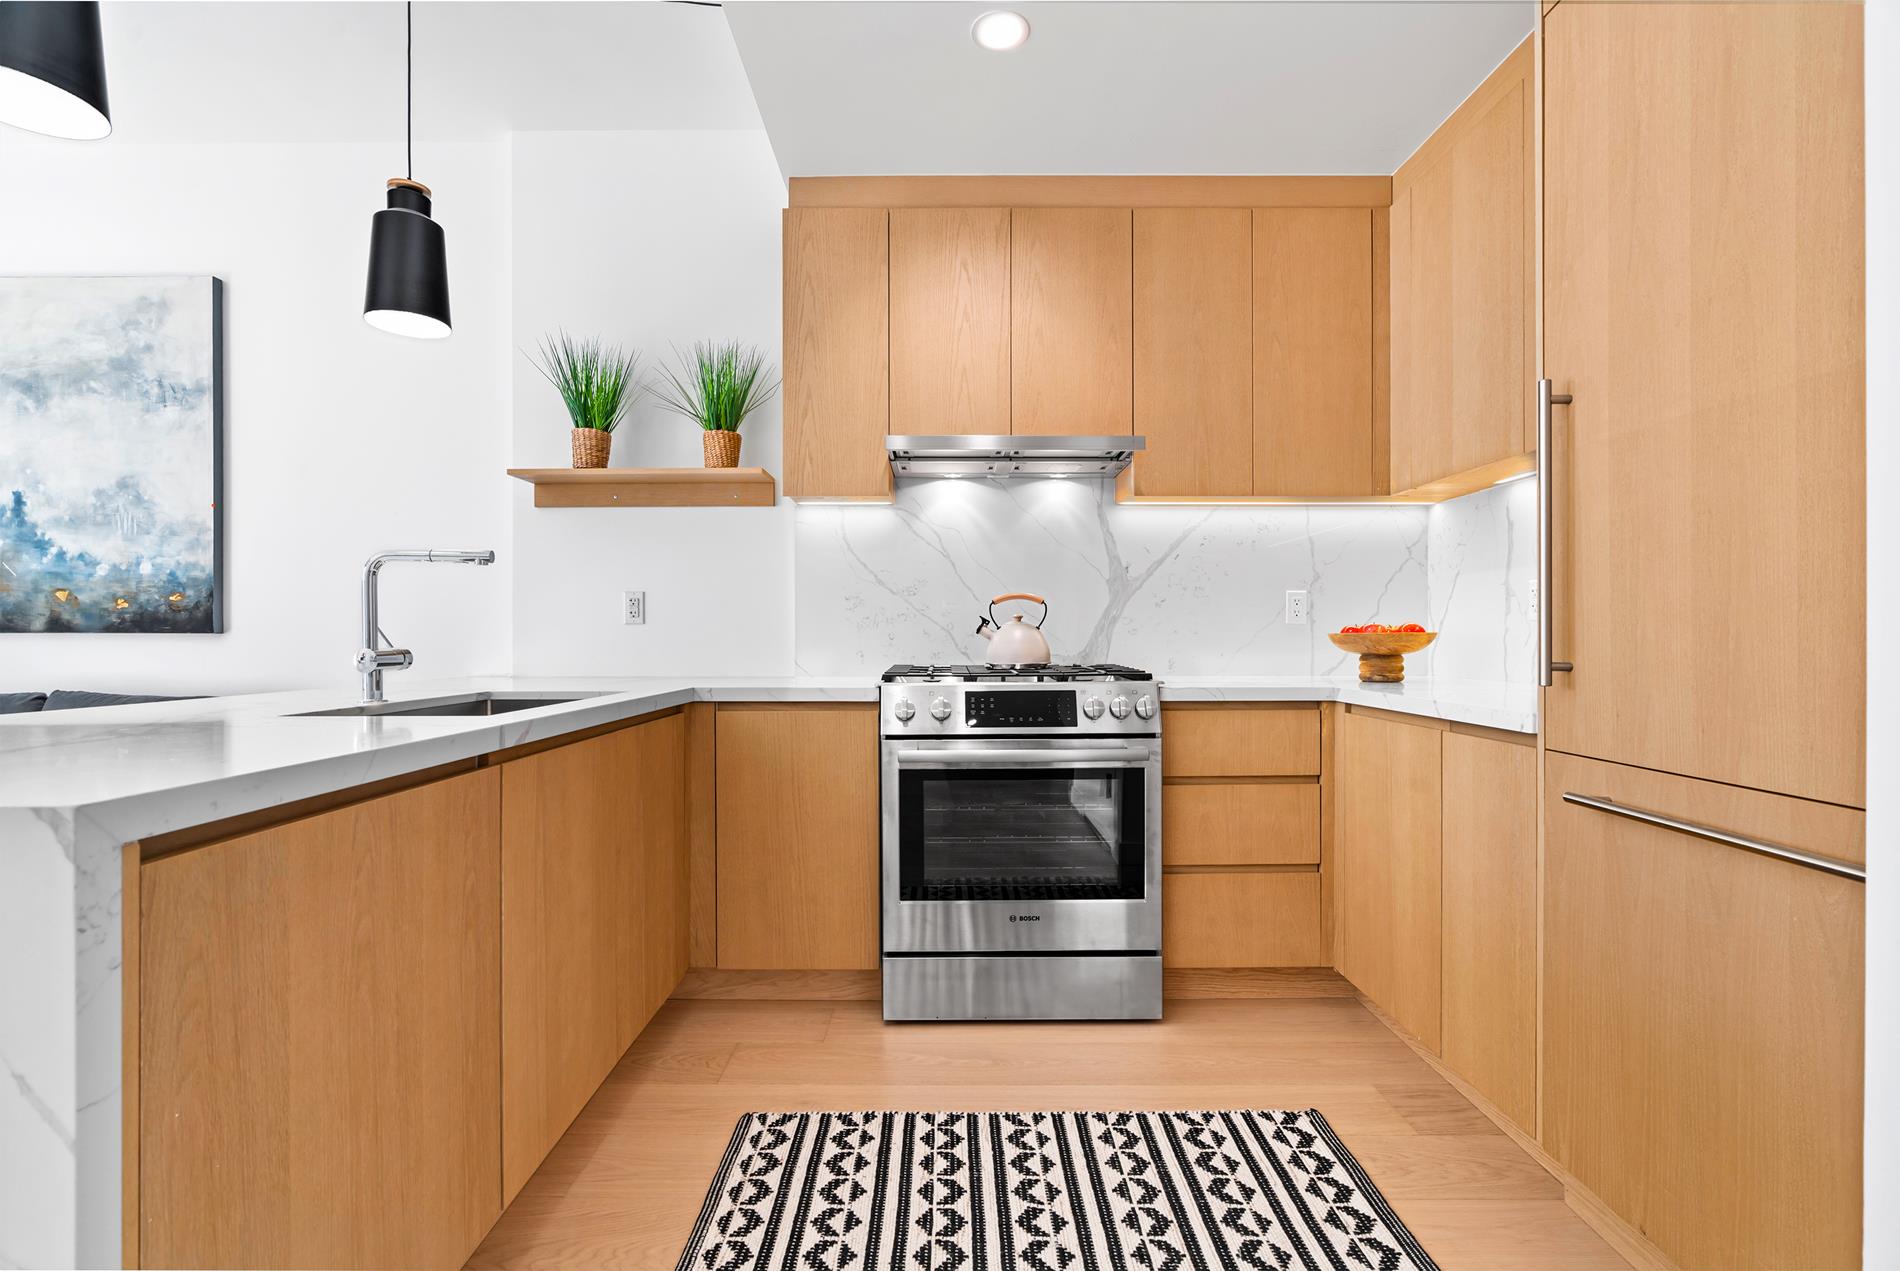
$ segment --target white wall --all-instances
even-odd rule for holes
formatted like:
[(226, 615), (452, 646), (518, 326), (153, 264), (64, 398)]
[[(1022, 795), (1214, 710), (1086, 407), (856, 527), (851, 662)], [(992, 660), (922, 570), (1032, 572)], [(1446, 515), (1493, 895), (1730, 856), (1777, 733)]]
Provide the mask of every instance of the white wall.
[(1868, 638), (1868, 824), (1865, 1193), (1865, 1267), (1900, 1267), (1900, 1099), (1893, 1077), (1900, 1072), (1900, 876), (1900, 794), (1893, 781), (1900, 769), (1900, 685), (1884, 662), (1885, 643), (1900, 620), (1900, 511), (1891, 494), (1900, 482), (1900, 409), (1900, 241), (1900, 90), (1896, 90), (1892, 69), (1900, 60), (1900, 5), (1884, 0), (1865, 9), (1867, 237)]
[(384, 575), (384, 626), (394, 640), (415, 650), (421, 676), (505, 672), (509, 663), (506, 441), (509, 202), (505, 142), (428, 145), (416, 174), (434, 187), (448, 242), (455, 334), (442, 342), (404, 340), (370, 329), (360, 318), (371, 219), (401, 153), (394, 144), (126, 145), (109, 143), (13, 144), (0, 153), (0, 274), (214, 274), (225, 280), (225, 633), (220, 635), (0, 634), (0, 691), (62, 687), (207, 693), (354, 684), (360, 565), (373, 551), (398, 546), (496, 547), (504, 558), (499, 568), (393, 567)]
[[(699, 339), (737, 339), (759, 344), (776, 365), (780, 359), (782, 181), (762, 130), (516, 134), (513, 140), (513, 344), (508, 362), (513, 384), (513, 456), (516, 466), (565, 466), (569, 461), (569, 424), (557, 394), (520, 353), (557, 328), (640, 349), (650, 365)], [(529, 486), (514, 482), (514, 664), (519, 674), (785, 674), (792, 669), (793, 506), (786, 501), (770, 509), (534, 509)], [(702, 462), (700, 432), (647, 398), (614, 435), (615, 466), (698, 465)], [(777, 398), (744, 426), (741, 463), (780, 472), (780, 404)], [(621, 593), (628, 588), (647, 592), (648, 620), (643, 627), (621, 622)]]

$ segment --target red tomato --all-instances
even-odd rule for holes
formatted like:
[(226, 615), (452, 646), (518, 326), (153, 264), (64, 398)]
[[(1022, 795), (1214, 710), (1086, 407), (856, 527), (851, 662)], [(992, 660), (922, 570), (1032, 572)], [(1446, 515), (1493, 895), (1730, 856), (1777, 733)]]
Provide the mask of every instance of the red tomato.
[(1407, 623), (1398, 628), (1399, 631), (1409, 633), (1423, 633), (1426, 629), (1418, 623)]

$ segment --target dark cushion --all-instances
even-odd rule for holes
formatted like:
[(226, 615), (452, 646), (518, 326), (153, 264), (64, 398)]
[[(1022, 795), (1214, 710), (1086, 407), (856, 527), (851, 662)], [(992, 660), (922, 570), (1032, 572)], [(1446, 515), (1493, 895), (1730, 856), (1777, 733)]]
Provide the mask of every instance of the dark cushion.
[(104, 693), (87, 691), (55, 690), (45, 699), (43, 710), (48, 711), (92, 707), (183, 700), (191, 700), (186, 697)]
[(47, 699), (44, 693), (0, 693), (0, 714), (37, 712), (41, 710)]

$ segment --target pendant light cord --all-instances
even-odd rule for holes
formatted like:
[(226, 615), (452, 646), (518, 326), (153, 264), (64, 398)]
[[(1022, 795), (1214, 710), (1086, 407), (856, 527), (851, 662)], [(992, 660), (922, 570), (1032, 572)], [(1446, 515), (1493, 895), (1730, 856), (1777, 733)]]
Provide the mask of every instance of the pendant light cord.
[(406, 3), (406, 42), (405, 65), (406, 92), (405, 101), (406, 135), (406, 158), (407, 178), (413, 181), (413, 0)]

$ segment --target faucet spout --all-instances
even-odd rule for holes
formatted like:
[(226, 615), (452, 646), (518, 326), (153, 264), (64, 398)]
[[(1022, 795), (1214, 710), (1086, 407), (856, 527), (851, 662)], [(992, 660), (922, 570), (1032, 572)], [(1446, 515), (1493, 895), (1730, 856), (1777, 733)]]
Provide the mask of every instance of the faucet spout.
[(356, 667), (362, 677), (362, 701), (367, 703), (384, 701), (383, 670), (403, 669), (413, 665), (413, 655), (408, 649), (383, 647), (378, 612), (378, 582), (381, 569), (386, 563), (400, 561), (410, 562), (490, 565), (496, 561), (494, 550), (404, 549), (378, 553), (365, 563), (361, 584), (362, 606), (362, 641), (356, 656)]

